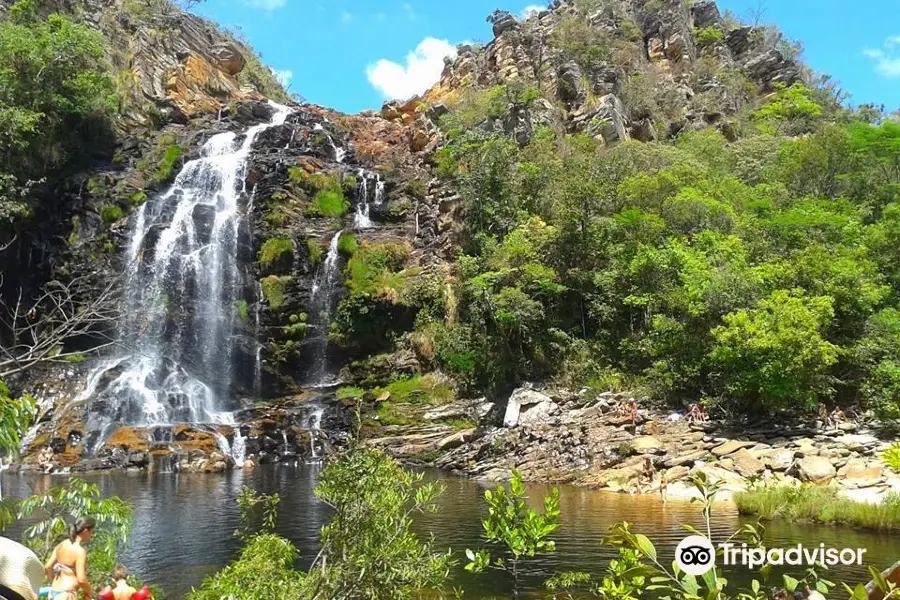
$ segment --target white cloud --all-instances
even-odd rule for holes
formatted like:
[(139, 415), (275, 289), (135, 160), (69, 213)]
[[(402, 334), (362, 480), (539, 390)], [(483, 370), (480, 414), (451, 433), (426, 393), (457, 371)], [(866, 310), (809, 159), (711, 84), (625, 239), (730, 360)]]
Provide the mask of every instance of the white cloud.
[(415, 20), (417, 15), (416, 14), (413, 7), (410, 3), (404, 3), (403, 8), (406, 12), (409, 19), (411, 20)]
[(402, 65), (386, 59), (381, 59), (367, 67), (367, 75), (371, 84), (388, 99), (406, 99), (424, 92), (438, 81), (443, 70), (445, 56), (456, 57), (456, 48), (447, 41), (429, 37), (424, 39), (406, 58), (406, 64)]
[(287, 4), (287, 0), (244, 0), (245, 4), (249, 5), (249, 6), (267, 11), (272, 11), (283, 7)]
[(520, 15), (521, 19), (527, 19), (533, 15), (541, 12), (546, 10), (546, 6), (538, 5), (527, 5), (522, 11)]
[(893, 36), (886, 39), (882, 48), (875, 49), (871, 48), (864, 49), (863, 53), (875, 62), (875, 70), (881, 75), (887, 78), (900, 78), (900, 36)]
[(272, 73), (279, 82), (285, 89), (289, 88), (292, 81), (293, 76), (293, 72), (290, 70), (280, 70), (271, 68)]
[(341, 14), (341, 22), (345, 24), (350, 23), (353, 19), (353, 15), (344, 9)]

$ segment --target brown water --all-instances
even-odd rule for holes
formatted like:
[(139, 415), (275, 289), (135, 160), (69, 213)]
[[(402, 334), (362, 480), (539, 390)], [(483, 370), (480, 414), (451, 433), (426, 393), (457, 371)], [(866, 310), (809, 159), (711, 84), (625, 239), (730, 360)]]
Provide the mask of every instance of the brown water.
[[(239, 545), (232, 535), (237, 523), (236, 497), (243, 485), (281, 494), (279, 532), (294, 542), (301, 551), (302, 567), (306, 567), (316, 554), (319, 528), (329, 520), (329, 509), (311, 495), (320, 466), (302, 466), (297, 468), (277, 467), (220, 475), (184, 474), (112, 474), (87, 477), (107, 494), (117, 494), (135, 505), (135, 527), (122, 562), (147, 580), (163, 587), (171, 598), (180, 598), (235, 556)], [(582, 570), (600, 574), (615, 551), (600, 544), (610, 525), (620, 521), (632, 522), (634, 530), (649, 536), (668, 563), (674, 556), (674, 548), (685, 535), (679, 523), (703, 524), (698, 505), (673, 499), (664, 505), (658, 498), (618, 495), (567, 486), (561, 488), (562, 525), (556, 537), (558, 552), (530, 561), (524, 597), (540, 597), (540, 582), (558, 570)], [(420, 531), (433, 533), (440, 548), (452, 548), (461, 560), (451, 583), (465, 590), (464, 598), (509, 597), (509, 581), (495, 573), (478, 576), (463, 572), (464, 550), (480, 545), (481, 519), (486, 512), (483, 496), (487, 484), (430, 471), (426, 477), (442, 481), (447, 487), (439, 513), (419, 520)], [(768, 524), (767, 545), (771, 547), (805, 544), (867, 549), (866, 560), (882, 569), (900, 558), (900, 540), (896, 536), (863, 532), (845, 528), (776, 522)], [(3, 493), (19, 498), (52, 485), (63, 484), (65, 477), (11, 475), (3, 474)], [(713, 519), (713, 539), (720, 542), (744, 522), (729, 503), (720, 505)], [(839, 567), (827, 572), (831, 579), (856, 583), (868, 580), (865, 568)], [(731, 580), (748, 581), (750, 573), (739, 568), (726, 573)], [(529, 486), (529, 495), (536, 500), (549, 491), (549, 486)]]

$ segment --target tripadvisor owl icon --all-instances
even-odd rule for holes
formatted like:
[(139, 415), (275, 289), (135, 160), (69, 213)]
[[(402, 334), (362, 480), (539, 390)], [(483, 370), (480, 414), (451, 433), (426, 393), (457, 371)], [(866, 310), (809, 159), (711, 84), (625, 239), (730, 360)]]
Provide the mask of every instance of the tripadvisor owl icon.
[(705, 537), (696, 535), (687, 537), (680, 542), (676, 549), (675, 559), (678, 566), (683, 572), (695, 576), (702, 576), (715, 566), (715, 550), (713, 544)]

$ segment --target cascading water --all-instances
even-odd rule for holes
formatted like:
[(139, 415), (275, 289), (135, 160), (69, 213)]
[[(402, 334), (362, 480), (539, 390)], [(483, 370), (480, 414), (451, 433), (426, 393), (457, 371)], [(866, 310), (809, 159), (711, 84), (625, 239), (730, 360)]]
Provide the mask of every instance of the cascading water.
[(231, 451), (231, 455), (234, 460), (236, 465), (242, 466), (246, 459), (246, 439), (242, 434), (239, 427), (234, 427), (234, 436)]
[(313, 333), (309, 346), (312, 357), (312, 367), (310, 373), (310, 384), (314, 386), (328, 385), (332, 379), (328, 372), (327, 365), (327, 354), (328, 336), (332, 314), (339, 290), (337, 273), (339, 258), (339, 244), (343, 230), (336, 233), (332, 239), (325, 259), (313, 282), (312, 288), (311, 301)]
[(335, 162), (339, 163), (343, 163), (347, 153), (345, 149), (336, 144), (333, 137), (322, 125), (317, 123), (314, 127), (314, 130), (324, 132), (330, 145), (334, 155)]
[(316, 460), (320, 459), (316, 443), (317, 439), (320, 435), (321, 423), (324, 412), (324, 407), (315, 404), (309, 420), (310, 456), (312, 460)]
[(232, 423), (232, 378), (238, 353), (236, 330), (236, 303), (242, 299), (245, 284), (237, 258), (242, 217), (240, 205), (247, 197), (245, 178), (250, 151), (258, 135), (268, 128), (285, 123), (290, 109), (271, 102), (274, 113), (269, 122), (251, 127), (243, 137), (231, 132), (214, 135), (202, 148), (200, 158), (186, 163), (169, 190), (142, 204), (135, 218), (127, 253), (126, 316), (120, 324), (124, 351), (95, 368), (80, 399), (98, 398), (89, 415), (88, 428), (100, 434), (94, 441), (102, 443), (111, 427), (158, 425), (180, 423)]
[[(358, 230), (370, 229), (375, 226), (370, 217), (369, 188), (369, 182), (371, 175), (366, 171), (361, 168), (358, 172), (358, 179), (356, 193), (356, 210), (354, 216), (354, 227)], [(381, 181), (379, 177), (376, 181)], [(376, 190), (379, 188), (376, 184)]]

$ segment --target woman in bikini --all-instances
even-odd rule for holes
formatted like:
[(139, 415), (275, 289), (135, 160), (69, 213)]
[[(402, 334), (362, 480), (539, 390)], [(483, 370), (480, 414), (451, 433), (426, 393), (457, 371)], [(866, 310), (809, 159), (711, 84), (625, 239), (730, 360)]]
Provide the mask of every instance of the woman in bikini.
[(91, 600), (92, 592), (87, 576), (87, 554), (84, 544), (90, 540), (96, 524), (93, 518), (80, 518), (71, 526), (69, 539), (58, 544), (44, 566), (48, 577), (52, 581), (49, 600), (78, 600), (78, 590), (82, 589), (85, 600)]

